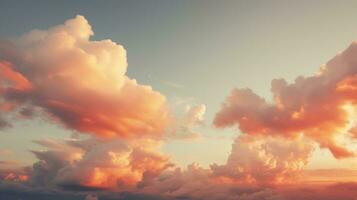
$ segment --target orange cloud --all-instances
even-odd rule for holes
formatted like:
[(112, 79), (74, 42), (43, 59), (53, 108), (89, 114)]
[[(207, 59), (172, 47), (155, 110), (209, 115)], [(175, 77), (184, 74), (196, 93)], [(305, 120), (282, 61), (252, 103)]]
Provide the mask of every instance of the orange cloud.
[(287, 140), (282, 138), (266, 137), (254, 137), (247, 135), (243, 135), (236, 139), (232, 147), (232, 151), (225, 165), (212, 165), (213, 174), (221, 180), (235, 183), (261, 185), (267, 185), (285, 183), (296, 179), (297, 176), (308, 162), (313, 150), (313, 147), (310, 141), (302, 138), (298, 138), (294, 140)]
[(346, 109), (346, 106), (351, 106), (356, 109), (356, 102), (357, 92), (356, 88), (357, 78), (357, 43), (353, 43), (344, 51), (335, 57), (322, 67), (318, 74), (310, 77), (298, 77), (294, 83), (288, 83), (283, 79), (273, 79), (271, 86), (271, 90), (274, 96), (274, 102), (271, 103), (260, 97), (249, 89), (234, 89), (227, 98), (221, 109), (216, 115), (214, 122), (215, 126), (220, 127), (224, 127), (237, 125), (243, 133), (254, 135), (278, 135), (290, 138), (294, 138), (301, 133), (320, 144), (321, 148), (328, 148), (336, 158), (352, 157), (356, 154), (345, 147), (337, 138), (344, 135), (347, 131), (353, 118)]
[(323, 169), (305, 170), (300, 174), (300, 178), (303, 183), (317, 184), (324, 185), (337, 183), (350, 182), (355, 182), (357, 177), (357, 170), (349, 169), (345, 169), (341, 168), (343, 169)]
[(34, 30), (20, 37), (9, 42), (1, 42), (0, 49), (0, 91), (4, 102), (15, 104), (19, 107), (27, 105), (41, 108), (68, 128), (84, 133), (89, 133), (106, 137), (118, 136), (123, 138), (146, 137), (161, 137), (168, 123), (168, 114), (165, 97), (148, 86), (141, 85), (126, 76), (127, 64), (125, 49), (111, 40), (93, 41), (89, 39), (93, 32), (87, 20), (82, 16), (78, 16), (73, 19), (68, 20), (62, 25), (52, 27), (47, 30)]
[(195, 164), (193, 164), (188, 166), (186, 170), (178, 169), (180, 168), (170, 171), (166, 171), (159, 177), (143, 188), (140, 188), (139, 192), (150, 194), (159, 194), (165, 197), (172, 197), (172, 199), (183, 198), (188, 199), (222, 200), (220, 199), (231, 200), (241, 199), (244, 200), (256, 200), (281, 199), (279, 194), (277, 194), (270, 188), (263, 188), (252, 185), (246, 183), (242, 184), (223, 180), (213, 174), (211, 169), (205, 169)]
[[(14, 71), (12, 66), (11, 63), (5, 62), (0, 62), (0, 74), (1, 82), (0, 80), (1, 85), (0, 86), (6, 85), (10, 85), (13, 89), (20, 90), (30, 90), (31, 88), (31, 84), (22, 74), (15, 71)], [(3, 89), (0, 90), (1, 92)]]
[(0, 172), (0, 183), (1, 181), (14, 182), (18, 182), (23, 183), (28, 181), (29, 179), (29, 173), (27, 169), (13, 168), (11, 169), (1, 169)]
[(78, 188), (97, 189), (95, 188), (123, 191), (128, 191), (133, 190), (136, 186), (152, 179), (160, 175), (162, 171), (171, 166), (168, 157), (157, 152), (153, 146), (149, 147), (144, 144), (142, 148), (130, 144), (119, 140), (105, 140), (97, 138), (93, 138), (85, 140), (74, 140), (64, 141), (44, 140), (34, 141), (38, 144), (47, 149), (43, 151), (32, 151), (39, 160), (34, 165), (32, 170), (29, 174), (29, 184), (36, 186), (42, 186), (53, 185), (62, 187), (69, 190)]
[(326, 200), (341, 200), (339, 199), (348, 200), (355, 200), (357, 195), (357, 184), (352, 182), (348, 183), (338, 183), (326, 185), (304, 185), (296, 186), (288, 188), (284, 188), (276, 189), (275, 192), (280, 194), (282, 200), (302, 200), (309, 199), (313, 200), (317, 199)]

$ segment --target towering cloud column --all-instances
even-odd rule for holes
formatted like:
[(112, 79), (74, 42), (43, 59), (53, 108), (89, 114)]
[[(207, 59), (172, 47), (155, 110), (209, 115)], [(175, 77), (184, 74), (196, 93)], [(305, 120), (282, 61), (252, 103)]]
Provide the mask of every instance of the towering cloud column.
[(52, 27), (47, 30), (33, 30), (16, 39), (0, 42), (0, 127), (10, 126), (10, 122), (6, 120), (6, 116), (19, 116), (25, 114), (29, 117), (34, 114), (41, 116), (72, 131), (91, 135), (91, 139), (80, 141), (35, 141), (48, 150), (44, 151), (32, 151), (39, 160), (34, 166), (29, 179), (30, 184), (37, 186), (45, 186), (58, 185), (69, 189), (90, 187), (91, 188), (129, 189), (139, 183), (157, 175), (170, 165), (168, 157), (156, 152), (169, 121), (169, 115), (165, 96), (155, 91), (149, 86), (141, 85), (126, 75), (127, 67), (126, 51), (123, 47), (110, 40), (93, 41), (89, 38), (94, 34), (87, 20), (82, 16), (76, 16), (63, 24)]

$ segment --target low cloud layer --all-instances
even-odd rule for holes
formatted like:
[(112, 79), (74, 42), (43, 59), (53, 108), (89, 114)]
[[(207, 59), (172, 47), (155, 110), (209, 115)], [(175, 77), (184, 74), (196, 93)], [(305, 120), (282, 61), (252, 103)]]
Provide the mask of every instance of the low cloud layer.
[(43, 140), (35, 142), (46, 148), (46, 150), (33, 152), (39, 161), (34, 164), (29, 177), (29, 184), (36, 187), (41, 186), (46, 186), (59, 187), (68, 190), (97, 190), (109, 189), (119, 191), (129, 191), (148, 180), (157, 176), (165, 169), (170, 166), (169, 158), (155, 151), (153, 146), (137, 145), (128, 144), (120, 140), (105, 140), (93, 138), (85, 140), (73, 140), (63, 141)]

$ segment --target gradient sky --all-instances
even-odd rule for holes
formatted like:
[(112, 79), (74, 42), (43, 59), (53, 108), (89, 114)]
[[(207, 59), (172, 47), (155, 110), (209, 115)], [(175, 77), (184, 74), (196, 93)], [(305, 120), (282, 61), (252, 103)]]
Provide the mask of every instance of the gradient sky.
[[(318, 68), (357, 38), (356, 1), (275, 1), (209, 1), (161, 1), (157, 0), (147, 1), (38, 1), (34, 2), (22, 1), (0, 0), (0, 36), (4, 38), (15, 37), (35, 28), (42, 29), (58, 24), (79, 14), (85, 16), (91, 24), (95, 34), (93, 40), (111, 39), (124, 46), (128, 54), (128, 75), (142, 84), (147, 84), (166, 96), (174, 109), (178, 109), (176, 105), (181, 102), (192, 104), (205, 104), (207, 109), (205, 117), (205, 126), (198, 129), (205, 137), (196, 141), (168, 141), (162, 149), (170, 155), (177, 164), (183, 166), (193, 162), (206, 166), (213, 163), (223, 163), (231, 149), (232, 139), (237, 133), (237, 129), (229, 128), (217, 131), (211, 124), (215, 114), (219, 109), (224, 99), (232, 88), (249, 88), (271, 101), (270, 82), (273, 78), (284, 78), (290, 82), (300, 75), (313, 75)], [(43, 138), (66, 138), (72, 133), (59, 127), (39, 120), (16, 123), (12, 129), (1, 130), (0, 149), (9, 149), (14, 152), (9, 158), (22, 158), (25, 165), (31, 163), (34, 158), (27, 150), (40, 148), (31, 140)], [(341, 167), (348, 168), (357, 168), (357, 162), (350, 159), (337, 163), (327, 150), (318, 150), (307, 168)], [(216, 151), (210, 151), (213, 145)]]

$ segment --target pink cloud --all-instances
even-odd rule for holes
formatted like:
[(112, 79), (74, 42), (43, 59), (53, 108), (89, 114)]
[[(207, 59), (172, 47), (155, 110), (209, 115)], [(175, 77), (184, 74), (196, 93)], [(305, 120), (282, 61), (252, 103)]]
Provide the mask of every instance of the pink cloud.
[(13, 105), (14, 109), (23, 106), (31, 106), (41, 108), (53, 118), (68, 128), (84, 133), (88, 133), (106, 137), (118, 136), (123, 138), (144, 137), (160, 137), (163, 133), (169, 120), (165, 97), (148, 86), (140, 85), (136, 81), (126, 76), (127, 64), (125, 48), (110, 40), (92, 41), (88, 38), (94, 34), (87, 20), (82, 16), (78, 16), (73, 19), (67, 20), (64, 24), (52, 27), (47, 30), (34, 30), (25, 34), (21, 37), (8, 42), (2, 42), (0, 46), (0, 75), (1, 79), (0, 90), (4, 103)]
[(216, 115), (214, 122), (216, 127), (238, 126), (243, 133), (253, 135), (277, 135), (289, 138), (294, 138), (301, 133), (320, 144), (320, 147), (329, 149), (336, 158), (341, 158), (354, 156), (356, 154), (338, 142), (336, 138), (344, 134), (349, 125), (351, 118), (345, 106), (350, 106), (356, 107), (356, 84), (357, 62), (356, 58), (357, 50), (357, 43), (352, 43), (346, 50), (332, 59), (323, 66), (317, 74), (309, 77), (297, 77), (294, 83), (288, 83), (283, 79), (273, 79), (271, 86), (271, 90), (274, 96), (274, 102), (269, 102), (257, 95), (249, 89), (234, 89), (226, 99), (221, 109)]

